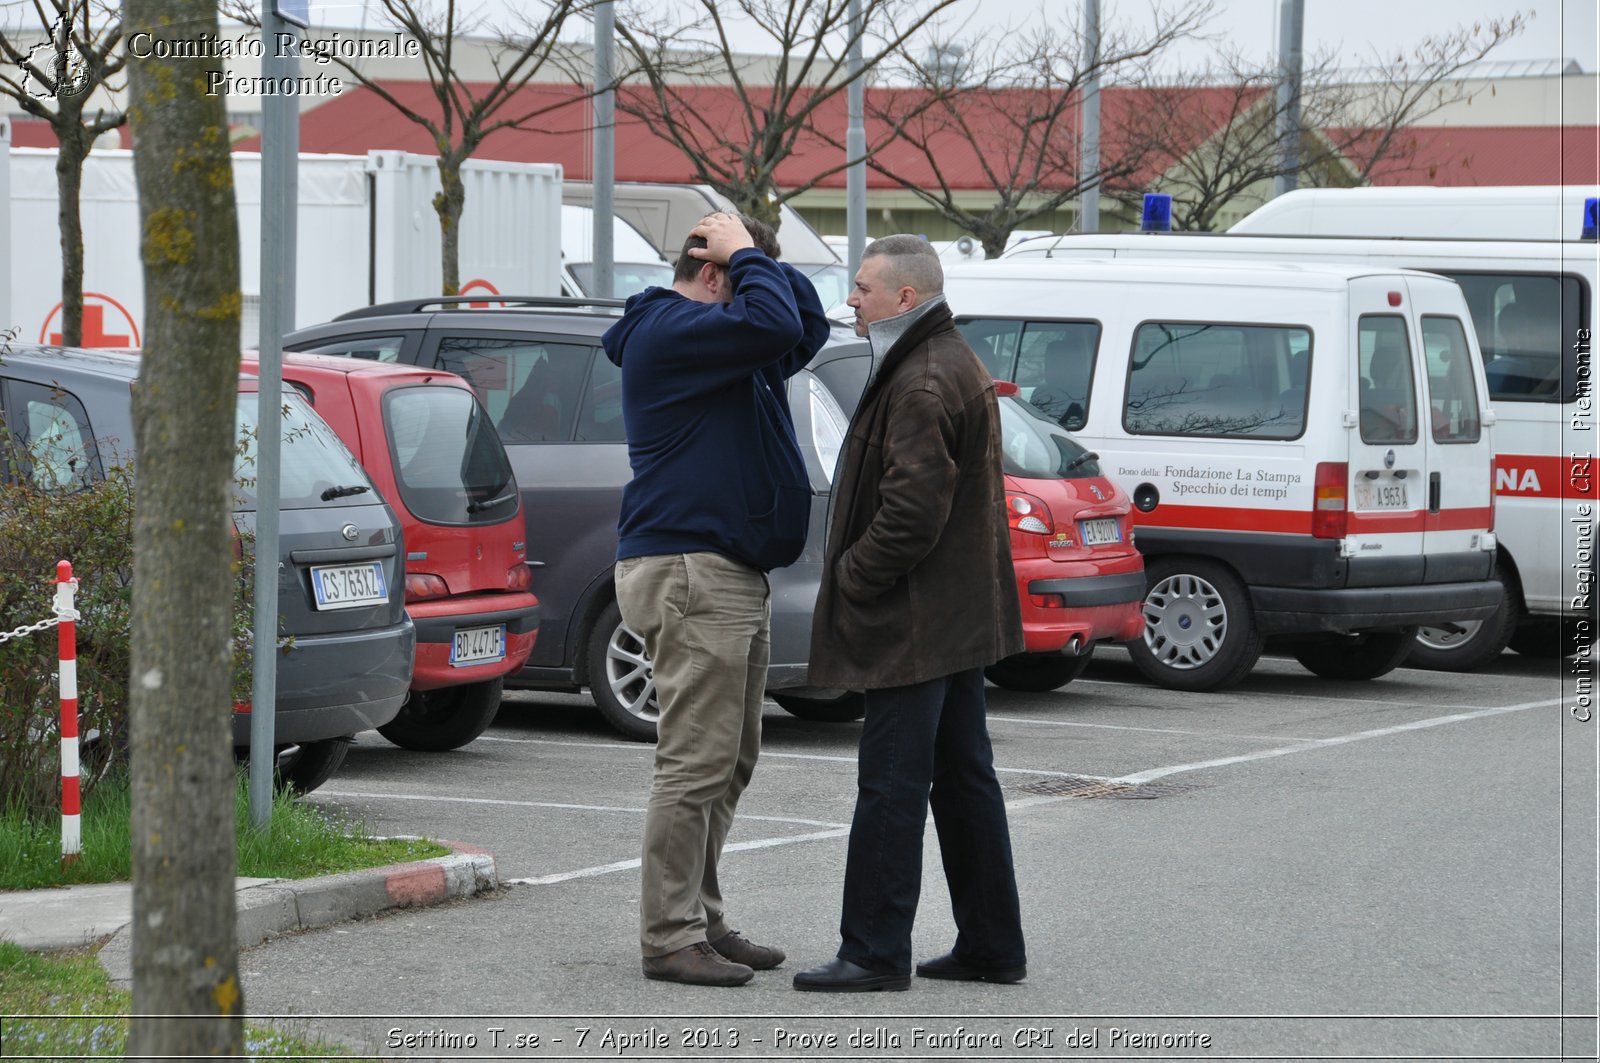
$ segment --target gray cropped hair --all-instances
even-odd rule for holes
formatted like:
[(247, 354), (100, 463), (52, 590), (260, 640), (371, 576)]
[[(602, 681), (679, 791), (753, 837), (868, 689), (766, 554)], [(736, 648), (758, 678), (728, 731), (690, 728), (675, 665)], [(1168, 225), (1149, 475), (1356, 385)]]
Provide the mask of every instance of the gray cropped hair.
[(895, 234), (875, 240), (863, 248), (863, 259), (879, 256), (885, 257), (885, 279), (893, 288), (912, 287), (922, 298), (941, 294), (943, 289), (943, 273), (941, 263), (937, 253), (927, 240), (912, 234)]

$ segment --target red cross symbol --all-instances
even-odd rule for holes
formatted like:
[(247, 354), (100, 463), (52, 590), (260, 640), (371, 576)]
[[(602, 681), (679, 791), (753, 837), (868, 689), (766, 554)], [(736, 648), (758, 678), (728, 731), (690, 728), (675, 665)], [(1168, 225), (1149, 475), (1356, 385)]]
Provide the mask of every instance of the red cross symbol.
[[(138, 347), (141, 343), (137, 326), (128, 310), (116, 300), (102, 293), (84, 292), (82, 346), (86, 348), (119, 348)], [(64, 333), (49, 330), (52, 323), (61, 312), (62, 304), (58, 303), (47, 316), (41, 331), (39, 342), (60, 345), (64, 340)], [(108, 332), (105, 316), (108, 305), (121, 317), (120, 325), (127, 331)]]

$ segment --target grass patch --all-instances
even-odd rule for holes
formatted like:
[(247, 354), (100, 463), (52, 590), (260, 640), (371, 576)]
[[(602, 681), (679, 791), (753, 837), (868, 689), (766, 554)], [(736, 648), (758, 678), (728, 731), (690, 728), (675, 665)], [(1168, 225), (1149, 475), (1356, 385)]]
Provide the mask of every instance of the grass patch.
[[(427, 840), (374, 839), (363, 824), (338, 822), (326, 811), (283, 792), (276, 792), (268, 829), (259, 832), (250, 827), (248, 781), (242, 774), (236, 791), (237, 874), (244, 877), (301, 878), (428, 858), (449, 853), (446, 848)], [(81, 820), (82, 854), (64, 869), (60, 863), (60, 819), (52, 816), (42, 822), (13, 807), (0, 812), (0, 891), (129, 880), (131, 874), (130, 791), (126, 779), (104, 779), (85, 799)]]
[[(51, 1060), (78, 1058), (122, 1059), (125, 1051), (131, 996), (111, 984), (91, 949), (47, 955), (32, 954), (13, 944), (0, 941), (0, 1013), (4, 1018), (4, 1058)], [(246, 1025), (245, 1050), (250, 1059), (352, 1059), (342, 1047), (292, 1036), (273, 1029)]]

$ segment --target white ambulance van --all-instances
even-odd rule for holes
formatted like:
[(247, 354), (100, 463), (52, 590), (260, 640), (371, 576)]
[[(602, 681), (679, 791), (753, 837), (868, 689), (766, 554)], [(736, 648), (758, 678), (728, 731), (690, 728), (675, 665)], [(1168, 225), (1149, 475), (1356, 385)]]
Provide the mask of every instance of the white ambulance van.
[[(1056, 262), (1090, 258), (1339, 263), (1424, 270), (1457, 281), (1469, 307), (1495, 413), (1497, 574), (1508, 590), (1501, 610), (1483, 622), (1440, 621), (1423, 625), (1409, 664), (1453, 670), (1470, 670), (1496, 658), (1507, 645), (1527, 656), (1555, 657), (1581, 650), (1594, 637), (1590, 591), (1594, 582), (1592, 540), (1597, 494), (1591, 343), (1600, 318), (1595, 301), (1600, 244), (1583, 236), (1585, 200), (1600, 194), (1597, 189), (1401, 189), (1308, 190), (1279, 197), (1227, 234), (1074, 235), (1033, 240), (1007, 253), (1015, 261)], [(1464, 239), (1376, 238), (1349, 236), (1255, 235), (1278, 226), (1348, 231), (1387, 225), (1429, 235), (1442, 231), (1452, 206), (1458, 230), (1473, 235)], [(1507, 240), (1484, 235), (1505, 232), (1508, 218), (1534, 233), (1566, 239)], [(1556, 210), (1563, 203), (1568, 214), (1558, 225)]]
[(1460, 287), (1436, 276), (1384, 268), (1090, 260), (1068, 261), (1003, 260), (948, 268), (945, 288), (958, 325), (996, 378), (1014, 380), (1028, 399), (1072, 430), (1134, 498), (1136, 540), (1147, 564), (1146, 632), (1128, 648), (1139, 669), (1154, 682), (1177, 689), (1214, 691), (1243, 679), (1270, 639), (1319, 676), (1363, 680), (1388, 673), (1408, 654), (1419, 624), (1486, 619), (1500, 607), (1503, 589), (1493, 577), (1492, 424), (1480, 357)]

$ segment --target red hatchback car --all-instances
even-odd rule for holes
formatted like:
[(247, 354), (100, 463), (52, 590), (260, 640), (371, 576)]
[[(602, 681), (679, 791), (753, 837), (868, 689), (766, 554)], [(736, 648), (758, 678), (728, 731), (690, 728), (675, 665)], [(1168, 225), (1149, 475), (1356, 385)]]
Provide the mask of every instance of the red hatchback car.
[[(443, 752), (473, 741), (488, 727), (500, 705), (504, 677), (522, 668), (536, 641), (541, 605), (531, 590), (532, 570), (526, 562), (525, 529), (519, 491), (500, 438), (472, 389), (459, 377), (446, 372), (344, 357), (291, 354), (284, 357), (283, 378), (301, 392), (353, 453), (402, 522), (405, 548), (405, 607), (416, 629), (416, 657), (409, 697), (397, 717), (377, 730), (389, 740), (408, 749)], [(254, 356), (245, 356), (245, 371), (258, 372)]]
[(1142, 607), (1146, 589), (1143, 560), (1132, 541), (1129, 497), (1099, 470), (1096, 455), (1082, 447), (1055, 420), (1021, 400), (1017, 384), (997, 380), (1010, 540), (1022, 611), (1026, 652), (991, 665), (985, 675), (997, 685), (1016, 690), (1045, 691), (1064, 685), (1082, 673), (1097, 642), (1137, 639), (1145, 628)]

